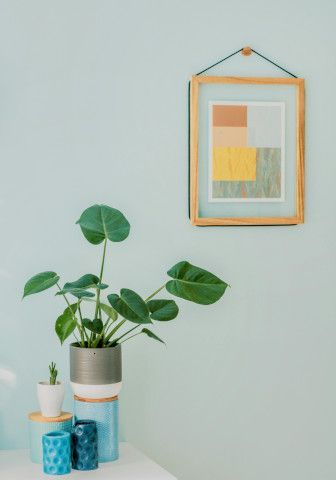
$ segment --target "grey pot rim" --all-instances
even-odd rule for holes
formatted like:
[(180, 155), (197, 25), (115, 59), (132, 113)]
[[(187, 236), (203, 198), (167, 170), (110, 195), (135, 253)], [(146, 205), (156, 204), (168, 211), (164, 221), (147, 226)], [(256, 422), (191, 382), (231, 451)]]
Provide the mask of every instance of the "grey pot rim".
[(107, 347), (83, 347), (77, 342), (72, 342), (74, 343), (70, 343), (70, 347), (78, 349), (87, 350), (94, 351), (92, 350), (100, 351), (105, 350), (103, 351), (108, 351), (119, 347), (121, 350), (121, 344), (117, 344), (113, 346)]

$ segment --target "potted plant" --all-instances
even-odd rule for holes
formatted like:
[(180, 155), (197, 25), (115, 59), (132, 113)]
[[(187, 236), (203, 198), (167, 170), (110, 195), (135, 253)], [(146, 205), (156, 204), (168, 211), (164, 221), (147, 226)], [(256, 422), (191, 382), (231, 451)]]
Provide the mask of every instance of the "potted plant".
[(57, 381), (58, 372), (56, 368), (56, 365), (53, 361), (49, 366), (49, 370), (50, 376), (49, 381), (43, 381), (38, 383), (37, 387), (37, 391), (38, 399), (42, 416), (47, 417), (58, 417), (61, 413), (65, 390), (62, 382)]
[[(62, 344), (72, 333), (76, 339), (70, 346), (70, 379), (75, 396), (91, 398), (104, 398), (117, 395), (120, 391), (122, 378), (121, 345), (132, 338), (143, 335), (160, 342), (164, 343), (148, 326), (156, 322), (173, 320), (178, 314), (178, 307), (173, 299), (156, 296), (164, 290), (174, 296), (203, 305), (208, 305), (216, 302), (222, 297), (228, 285), (215, 275), (186, 261), (181, 261), (168, 270), (169, 279), (150, 295), (144, 298), (131, 289), (124, 288), (118, 293), (109, 293), (104, 301), (102, 297), (108, 287), (103, 281), (104, 268), (108, 241), (121, 242), (129, 236), (130, 224), (120, 211), (105, 205), (93, 205), (85, 210), (77, 221), (85, 238), (93, 245), (103, 244), (102, 259), (98, 276), (90, 273), (82, 275), (79, 279), (59, 285), (60, 278), (58, 274), (52, 271), (45, 271), (30, 278), (25, 285), (23, 297), (40, 292), (54, 286), (58, 289), (56, 295), (62, 296), (67, 305), (64, 311), (56, 320), (55, 330)], [(75, 301), (70, 301), (69, 296), (74, 297)], [(87, 313), (91, 306), (91, 314)]]

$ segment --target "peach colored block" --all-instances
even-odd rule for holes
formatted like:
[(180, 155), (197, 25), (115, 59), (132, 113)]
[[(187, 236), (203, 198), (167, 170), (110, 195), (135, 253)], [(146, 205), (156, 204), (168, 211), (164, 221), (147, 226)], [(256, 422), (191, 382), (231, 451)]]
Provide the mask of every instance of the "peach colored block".
[(213, 127), (213, 147), (240, 147), (247, 146), (247, 127)]
[(247, 106), (241, 105), (213, 105), (213, 126), (216, 127), (222, 126), (237, 127), (247, 127)]

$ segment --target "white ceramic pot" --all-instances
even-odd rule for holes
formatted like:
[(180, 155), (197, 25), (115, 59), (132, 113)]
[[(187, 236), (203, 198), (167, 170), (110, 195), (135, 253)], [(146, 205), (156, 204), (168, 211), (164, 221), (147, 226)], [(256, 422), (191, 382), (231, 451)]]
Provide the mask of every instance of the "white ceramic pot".
[(45, 382), (39, 382), (37, 385), (37, 391), (38, 399), (42, 416), (47, 417), (57, 417), (61, 414), (65, 391), (64, 385), (62, 382), (58, 382), (54, 385), (50, 385), (46, 380)]

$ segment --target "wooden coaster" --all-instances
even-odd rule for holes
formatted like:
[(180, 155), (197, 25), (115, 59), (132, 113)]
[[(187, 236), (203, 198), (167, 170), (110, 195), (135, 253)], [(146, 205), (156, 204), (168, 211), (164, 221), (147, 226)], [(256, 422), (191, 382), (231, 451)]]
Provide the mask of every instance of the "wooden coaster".
[(71, 419), (72, 418), (72, 414), (68, 412), (61, 412), (61, 415), (57, 417), (43, 417), (40, 411), (36, 411), (29, 414), (28, 417), (31, 420), (36, 422), (49, 423), (54, 423), (63, 422)]
[(76, 395), (74, 395), (74, 399), (78, 401), (92, 403), (98, 403), (111, 402), (117, 400), (118, 400), (118, 396), (116, 396), (105, 398), (98, 399), (86, 398), (80, 397)]

